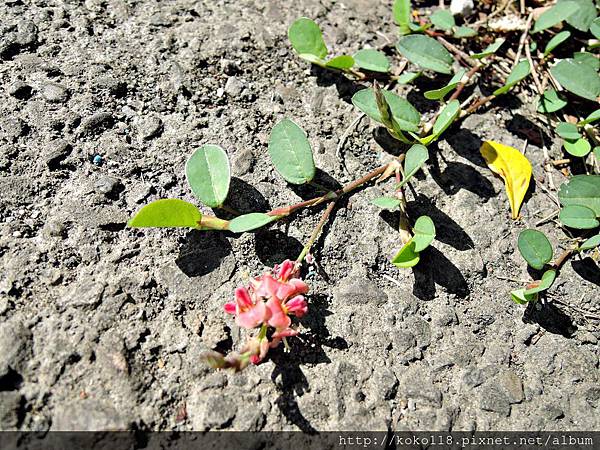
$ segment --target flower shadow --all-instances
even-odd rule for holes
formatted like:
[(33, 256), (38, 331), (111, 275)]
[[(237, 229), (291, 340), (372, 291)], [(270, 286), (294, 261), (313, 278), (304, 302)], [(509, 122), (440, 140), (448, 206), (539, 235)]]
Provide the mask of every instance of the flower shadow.
[(302, 413), (298, 405), (297, 399), (309, 390), (309, 383), (301, 368), (305, 364), (316, 365), (331, 362), (323, 347), (338, 349), (347, 349), (349, 344), (340, 336), (332, 337), (325, 324), (325, 317), (333, 313), (327, 309), (328, 303), (327, 296), (316, 294), (311, 296), (310, 307), (306, 316), (301, 319), (301, 324), (309, 330), (301, 334), (298, 338), (290, 339), (291, 354), (285, 352), (281, 346), (270, 352), (270, 356), (275, 365), (271, 378), (279, 393), (278, 397), (275, 403), (286, 418), (303, 432), (309, 434), (314, 434), (318, 432)]

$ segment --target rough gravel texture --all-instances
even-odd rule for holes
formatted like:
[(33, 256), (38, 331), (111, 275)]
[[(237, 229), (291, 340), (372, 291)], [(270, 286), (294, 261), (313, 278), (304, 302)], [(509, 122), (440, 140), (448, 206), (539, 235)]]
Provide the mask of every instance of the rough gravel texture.
[[(136, 428), (194, 430), (388, 430), (600, 429), (598, 324), (600, 268), (576, 258), (566, 264), (545, 305), (529, 311), (512, 303), (507, 293), (531, 277), (516, 248), (517, 233), (555, 210), (543, 169), (538, 117), (527, 94), (512, 95), (450, 129), (431, 153), (431, 160), (408, 193), (410, 216), (431, 215), (439, 235), (416, 269), (398, 270), (387, 261), (398, 244), (397, 213), (382, 213), (368, 201), (386, 190), (386, 185), (370, 186), (341, 202), (315, 249), (316, 266), (305, 275), (312, 288), (309, 313), (301, 322), (302, 336), (291, 340), (292, 352), (272, 351), (267, 362), (238, 374), (211, 371), (198, 361), (205, 349), (233, 350), (243, 344), (244, 334), (222, 310), (237, 285), (287, 257), (295, 258), (320, 215), (310, 210), (254, 234), (237, 235), (178, 230), (134, 230), (124, 227), (129, 217), (148, 201), (169, 196), (195, 201), (182, 173), (186, 159), (201, 143), (220, 143), (230, 155), (234, 176), (229, 204), (244, 211), (261, 211), (299, 201), (315, 192), (289, 187), (270, 167), (266, 145), (272, 126), (283, 117), (293, 118), (308, 132), (323, 185), (344, 184), (387, 161), (399, 148), (365, 118), (348, 137), (342, 153), (348, 172), (335, 154), (339, 139), (358, 114), (348, 99), (361, 86), (334, 74), (316, 70), (293, 55), (285, 34), (290, 22), (303, 14), (320, 22), (332, 52), (353, 52), (366, 45), (379, 47), (396, 38), (388, 1), (240, 1), (206, 0), (61, 2), (40, 0), (4, 0), (0, 10), (0, 429), (49, 430)], [(537, 182), (522, 211), (523, 221), (511, 221), (503, 185), (486, 167), (478, 151), (482, 140), (493, 139), (522, 149), (526, 138)], [(396, 88), (429, 116), (437, 105), (423, 99), (422, 91), (440, 83), (421, 80), (413, 87)], [(563, 233), (551, 221), (542, 226), (557, 250), (565, 245)], [(552, 157), (560, 157), (560, 145), (541, 127)], [(555, 171), (555, 185), (565, 180)]]

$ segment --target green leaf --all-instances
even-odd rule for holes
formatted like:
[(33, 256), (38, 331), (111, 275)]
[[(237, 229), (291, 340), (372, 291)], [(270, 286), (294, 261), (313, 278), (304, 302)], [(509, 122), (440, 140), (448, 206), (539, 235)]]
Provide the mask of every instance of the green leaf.
[(539, 270), (552, 259), (553, 251), (551, 244), (545, 235), (537, 230), (529, 229), (525, 229), (520, 234), (518, 238), (518, 249), (523, 257), (532, 268)]
[(456, 38), (463, 38), (472, 37), (477, 35), (477, 31), (469, 27), (464, 26), (460, 26), (455, 29), (453, 36)]
[(198, 228), (200, 227), (199, 223), (202, 218), (202, 214), (196, 206), (190, 203), (177, 199), (159, 199), (145, 206), (128, 222), (128, 226), (136, 228), (147, 227), (175, 227)]
[(588, 52), (576, 52), (573, 54), (573, 58), (576, 63), (585, 64), (592, 68), (596, 73), (600, 68), (600, 59), (593, 54)]
[(221, 147), (214, 145), (204, 145), (200, 149), (196, 150), (188, 160), (186, 164), (185, 170), (188, 183), (196, 197), (206, 205), (213, 208), (222, 206), (228, 194), (230, 183), (230, 167), (228, 158), (226, 153)]
[(558, 194), (561, 203), (566, 206), (571, 205), (578, 205), (587, 207), (593, 210), (598, 218), (600, 215), (600, 175), (575, 175), (568, 182), (561, 185)]
[(567, 102), (559, 96), (555, 90), (551, 89), (547, 89), (539, 99), (537, 110), (539, 112), (548, 114), (559, 110), (566, 106)]
[[(389, 106), (393, 118), (401, 130), (410, 131), (419, 131), (420, 114), (408, 101), (387, 90), (381, 90), (382, 93)], [(360, 110), (379, 123), (383, 123), (381, 114), (378, 107), (374, 90), (370, 88), (357, 91), (352, 98), (352, 103)]]
[(410, 179), (423, 165), (427, 161), (429, 156), (427, 148), (419, 144), (414, 144), (406, 153), (404, 164), (404, 177), (402, 181), (395, 187), (398, 189), (405, 185)]
[(269, 142), (268, 151), (272, 161), (276, 169), (287, 182), (294, 184), (303, 184), (312, 180), (315, 174), (315, 167), (311, 147), (304, 131), (295, 123), (289, 119), (284, 119), (273, 127)]
[(540, 15), (536, 21), (532, 31), (532, 33), (536, 33), (556, 25), (568, 18), (577, 11), (578, 5), (576, 1), (562, 1)]
[(371, 203), (383, 209), (392, 210), (393, 210), (398, 207), (401, 203), (399, 199), (395, 198), (382, 196), (371, 200)]
[(391, 262), (398, 268), (409, 268), (415, 266), (419, 262), (420, 258), (419, 253), (415, 251), (415, 242), (411, 239), (404, 245), (394, 257)]
[(409, 35), (401, 38), (397, 44), (398, 51), (412, 63), (424, 68), (438, 72), (448, 74), (452, 72), (453, 57), (441, 44), (431, 37), (422, 35)]
[(594, 19), (590, 26), (590, 32), (593, 34), (596, 39), (600, 39), (600, 16), (599, 18)]
[(527, 289), (523, 292), (525, 297), (540, 293), (549, 289), (552, 285), (556, 277), (556, 270), (552, 269), (548, 269), (550, 270), (545, 271), (540, 282), (538, 286), (533, 288)]
[(560, 85), (572, 93), (584, 98), (594, 101), (600, 96), (600, 76), (590, 67), (584, 64), (578, 63), (571, 59), (564, 59), (550, 69), (551, 74), (556, 78)]
[(415, 80), (417, 78), (423, 73), (421, 72), (404, 72), (398, 77), (397, 82), (400, 84), (408, 84)]
[(526, 304), (529, 302), (537, 300), (537, 294), (529, 295), (525, 295), (525, 289), (521, 288), (511, 292), (511, 296), (513, 301), (518, 304)]
[(458, 117), (460, 113), (460, 102), (455, 99), (448, 103), (442, 110), (434, 123), (432, 132), (433, 134), (433, 140), (437, 140), (441, 135), (454, 121)]
[(495, 42), (490, 45), (485, 49), (482, 52), (471, 55), (472, 58), (477, 59), (481, 59), (494, 54), (496, 53), (505, 41), (505, 39), (504, 38), (500, 38), (495, 40)]
[[(586, 32), (588, 31), (592, 23), (597, 16), (596, 6), (592, 0), (575, 0), (575, 3), (577, 3), (578, 7), (566, 20), (568, 24), (581, 31)], [(563, 0), (559, 0), (559, 4), (565, 1)]]
[(436, 234), (435, 226), (431, 218), (427, 216), (420, 216), (416, 221), (413, 227), (414, 237), (411, 239), (414, 241), (415, 245), (414, 251), (418, 253), (422, 251), (430, 245), (435, 238)]
[(320, 59), (326, 57), (328, 51), (325, 43), (323, 39), (322, 33), (319, 27), (315, 22), (308, 18), (303, 17), (296, 20), (288, 29), (288, 37), (294, 49), (299, 55), (308, 54), (312, 55)]
[(589, 250), (594, 248), (600, 246), (600, 234), (597, 235), (592, 237), (586, 240), (579, 248), (580, 251)]
[(581, 134), (580, 134), (576, 125), (571, 123), (563, 122), (559, 122), (555, 130), (558, 135), (564, 139), (575, 140), (581, 138)]
[(530, 74), (530, 65), (527, 60), (523, 59), (514, 67), (510, 74), (507, 78), (505, 85), (493, 92), (494, 95), (497, 96), (503, 94), (507, 92), (514, 86)]
[(399, 33), (402, 35), (409, 34), (411, 30), (410, 28), (411, 20), (411, 4), (410, 0), (395, 0), (393, 7), (393, 14), (395, 22), (399, 25)]
[(326, 67), (343, 70), (352, 68), (355, 63), (354, 57), (347, 55), (341, 55), (330, 59), (325, 64)]
[(385, 73), (389, 71), (390, 67), (390, 63), (386, 55), (380, 51), (372, 49), (362, 49), (353, 56), (357, 66), (363, 69), (375, 72), (380, 72)]
[(587, 155), (591, 150), (591, 145), (585, 138), (581, 138), (573, 141), (564, 140), (563, 145), (565, 149), (569, 154), (578, 157), (583, 157)]
[(562, 31), (555, 35), (547, 44), (543, 54), (544, 56), (548, 56), (556, 47), (568, 39), (572, 34), (568, 31)]
[(277, 216), (272, 216), (262, 213), (249, 213), (236, 217), (230, 221), (229, 226), (229, 231), (236, 233), (240, 233), (250, 231), (261, 227), (277, 219)]
[(596, 121), (600, 119), (600, 109), (597, 109), (588, 115), (585, 119), (580, 122), (579, 121), (579, 125), (584, 125), (595, 122)]
[(432, 100), (437, 100), (442, 99), (459, 84), (466, 72), (466, 69), (461, 69), (453, 76), (446, 86), (439, 89), (427, 91), (424, 94), (425, 98)]
[(454, 17), (450, 11), (446, 9), (439, 9), (434, 12), (430, 17), (430, 21), (436, 28), (441, 29), (447, 31), (453, 28), (456, 24)]
[(597, 219), (594, 211), (584, 206), (576, 205), (569, 205), (562, 208), (559, 215), (559, 219), (564, 226), (576, 229), (591, 229), (595, 228), (600, 224)]

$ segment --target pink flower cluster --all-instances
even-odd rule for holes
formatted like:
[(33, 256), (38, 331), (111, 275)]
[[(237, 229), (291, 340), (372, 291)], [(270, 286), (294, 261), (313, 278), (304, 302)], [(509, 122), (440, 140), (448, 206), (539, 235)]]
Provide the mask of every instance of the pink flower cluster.
[[(231, 354), (226, 357), (216, 352), (205, 353), (205, 359), (212, 367), (219, 368), (231, 367), (240, 370), (247, 366), (248, 362), (256, 365), (264, 359), (269, 349), (277, 346), (283, 340), (287, 337), (298, 335), (298, 331), (291, 327), (291, 316), (301, 317), (307, 313), (307, 303), (303, 295), (307, 293), (309, 289), (308, 285), (299, 278), (299, 266), (287, 259), (281, 264), (275, 266), (273, 270), (251, 281), (249, 287), (240, 287), (235, 290), (234, 300), (225, 304), (225, 312), (234, 315), (236, 324), (241, 327), (248, 329), (260, 327), (259, 335), (250, 339), (241, 350), (240, 354)], [(268, 338), (269, 327), (274, 329)]]

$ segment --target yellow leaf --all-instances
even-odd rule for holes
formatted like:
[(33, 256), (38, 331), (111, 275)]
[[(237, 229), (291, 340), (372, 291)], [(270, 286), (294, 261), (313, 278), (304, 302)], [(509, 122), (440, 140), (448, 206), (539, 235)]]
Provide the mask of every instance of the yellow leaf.
[(519, 217), (519, 210), (528, 189), (532, 173), (532, 168), (530, 163), (524, 155), (515, 148), (492, 141), (485, 141), (481, 147), (480, 151), (490, 169), (503, 178), (512, 212), (512, 218), (515, 219)]

